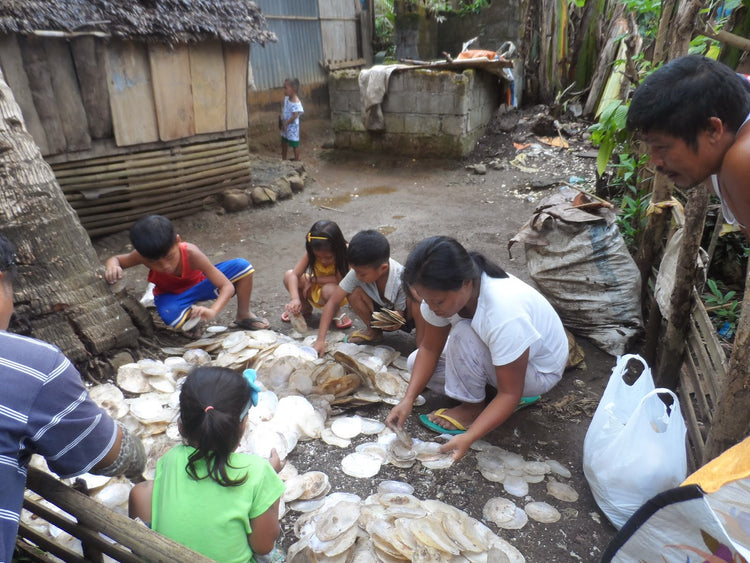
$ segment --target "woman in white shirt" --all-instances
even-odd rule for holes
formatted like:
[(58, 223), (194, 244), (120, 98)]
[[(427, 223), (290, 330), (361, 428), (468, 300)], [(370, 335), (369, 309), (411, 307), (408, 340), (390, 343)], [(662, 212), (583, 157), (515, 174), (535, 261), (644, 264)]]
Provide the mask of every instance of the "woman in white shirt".
[[(460, 401), (460, 405), (419, 417), (422, 423), (436, 431), (457, 435), (442, 447), (443, 452), (453, 452), (454, 459), (460, 459), (472, 443), (500, 425), (521, 405), (550, 390), (561, 378), (568, 359), (568, 344), (562, 323), (549, 302), (535, 289), (511, 275), (479, 253), (469, 252), (453, 238), (435, 235), (420, 242), (408, 257), (402, 276), (405, 289), (422, 302), (421, 311), (426, 323), (420, 346), (409, 358), (413, 363), (411, 379), (405, 397), (389, 414), (385, 422), (402, 427), (418, 394), (426, 387)], [(497, 389), (497, 394), (485, 406), (485, 387), (488, 383)]]

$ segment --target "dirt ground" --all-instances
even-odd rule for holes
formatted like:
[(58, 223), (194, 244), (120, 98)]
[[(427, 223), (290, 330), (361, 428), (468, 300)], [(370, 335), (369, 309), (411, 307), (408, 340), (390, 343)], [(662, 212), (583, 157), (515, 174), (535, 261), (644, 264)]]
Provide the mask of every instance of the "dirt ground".
[[(499, 262), (507, 271), (530, 282), (522, 248), (514, 247), (511, 259), (506, 248), (509, 240), (529, 217), (539, 201), (573, 176), (592, 181), (595, 162), (590, 145), (582, 138), (585, 125), (567, 121), (565, 131), (572, 133), (570, 150), (540, 144), (530, 127), (539, 112), (532, 110), (504, 116), (493, 124), (472, 155), (462, 161), (428, 161), (380, 155), (342, 153), (329, 147), (333, 138), (327, 123), (303, 123), (302, 164), (309, 177), (304, 191), (274, 205), (228, 214), (215, 207), (175, 223), (183, 239), (197, 244), (214, 262), (240, 255), (249, 259), (256, 269), (252, 306), (255, 313), (268, 317), (272, 329), (286, 333), (292, 329), (279, 318), (288, 297), (282, 283), (283, 272), (294, 265), (304, 252), (304, 234), (317, 219), (336, 220), (347, 238), (364, 228), (377, 228), (389, 238), (394, 258), (403, 262), (414, 245), (426, 236), (444, 233), (455, 237), (468, 248), (482, 252)], [(581, 495), (577, 502), (563, 503), (547, 495), (544, 482), (531, 485), (527, 499), (510, 497), (499, 484), (488, 481), (478, 473), (473, 451), (448, 470), (425, 470), (419, 463), (407, 470), (385, 464), (376, 478), (359, 481), (342, 473), (340, 459), (369, 437), (360, 436), (349, 449), (339, 449), (319, 441), (300, 443), (288, 458), (301, 471), (316, 469), (328, 473), (334, 490), (354, 492), (364, 498), (375, 491), (380, 480), (397, 479), (410, 482), (419, 498), (435, 498), (454, 505), (481, 520), (484, 503), (495, 495), (509, 498), (521, 507), (531, 499), (551, 503), (561, 511), (563, 519), (550, 525), (531, 521), (520, 530), (502, 530), (489, 523), (491, 528), (521, 551), (529, 562), (598, 561), (615, 532), (594, 502), (582, 471), (582, 447), (586, 429), (616, 359), (580, 338), (586, 356), (584, 367), (567, 371), (561, 383), (537, 405), (517, 413), (485, 439), (531, 460), (552, 458), (564, 464), (574, 475), (567, 481)], [(254, 163), (253, 183), (268, 184), (295, 163), (281, 163), (274, 143), (268, 142)], [(447, 405), (446, 398), (426, 392), (427, 404), (416, 408), (406, 427), (414, 437), (431, 441), (435, 435), (419, 425), (416, 415)], [(94, 242), (99, 258), (128, 250), (128, 233), (119, 233)], [(125, 284), (139, 297), (145, 287), (145, 270), (126, 271)], [(296, 541), (292, 527), (297, 514), (290, 511), (282, 521), (281, 545), (287, 547)], [(407, 355), (414, 347), (413, 336), (388, 335), (385, 342)], [(390, 408), (386, 405), (355, 410), (358, 414), (383, 419)], [(233, 302), (217, 321), (227, 325), (234, 316)], [(466, 167), (479, 163), (488, 164), (486, 174), (478, 174)]]

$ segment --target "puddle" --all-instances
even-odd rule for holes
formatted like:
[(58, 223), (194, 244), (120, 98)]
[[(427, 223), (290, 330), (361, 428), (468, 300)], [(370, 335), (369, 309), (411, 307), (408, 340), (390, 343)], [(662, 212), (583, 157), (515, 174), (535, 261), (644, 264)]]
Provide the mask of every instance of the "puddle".
[(402, 219), (406, 216), (402, 215), (395, 215), (391, 217), (397, 220)]
[(393, 226), (387, 225), (380, 225), (382, 226), (378, 226), (376, 230), (382, 234), (387, 236), (387, 235), (391, 234), (397, 230), (397, 228)]
[(394, 187), (382, 185), (367, 187), (356, 191), (341, 195), (328, 197), (314, 196), (308, 200), (311, 205), (327, 208), (337, 208), (349, 203), (354, 199), (365, 196), (388, 194), (397, 191)]

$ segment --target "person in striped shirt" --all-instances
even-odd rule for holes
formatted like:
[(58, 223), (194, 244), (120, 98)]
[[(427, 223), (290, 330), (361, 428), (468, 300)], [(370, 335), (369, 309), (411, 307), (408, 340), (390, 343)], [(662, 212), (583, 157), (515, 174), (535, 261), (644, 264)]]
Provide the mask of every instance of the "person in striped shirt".
[(0, 511), (0, 562), (9, 563), (12, 559), (22, 504), (29, 460), (34, 453), (42, 455), (52, 471), (63, 477), (72, 477), (88, 472), (106, 475), (123, 475), (134, 479), (140, 477), (145, 465), (145, 451), (139, 439), (122, 428), (91, 400), (76, 369), (58, 348), (39, 340), (7, 332), (13, 309), (13, 282), (16, 275), (16, 258), (14, 245), (0, 234)]

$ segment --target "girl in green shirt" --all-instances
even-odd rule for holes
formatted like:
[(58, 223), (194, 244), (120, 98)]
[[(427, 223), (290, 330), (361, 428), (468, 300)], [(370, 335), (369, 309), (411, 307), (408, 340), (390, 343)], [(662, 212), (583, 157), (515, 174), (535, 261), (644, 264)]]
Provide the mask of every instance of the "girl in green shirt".
[(174, 447), (158, 461), (154, 481), (146, 481), (134, 487), (130, 496), (129, 511), (131, 518), (139, 517), (156, 531), (202, 554), (222, 563), (240, 563), (255, 562), (254, 554), (266, 554), (272, 551), (280, 530), (278, 519), (279, 501), (285, 486), (276, 473), (282, 468), (278, 456), (273, 451), (270, 461), (258, 456), (234, 452), (245, 429), (247, 412), (258, 401), (254, 370), (246, 370), (244, 376), (232, 370), (216, 367), (197, 367), (188, 375), (181, 388), (179, 428), (185, 443)]

